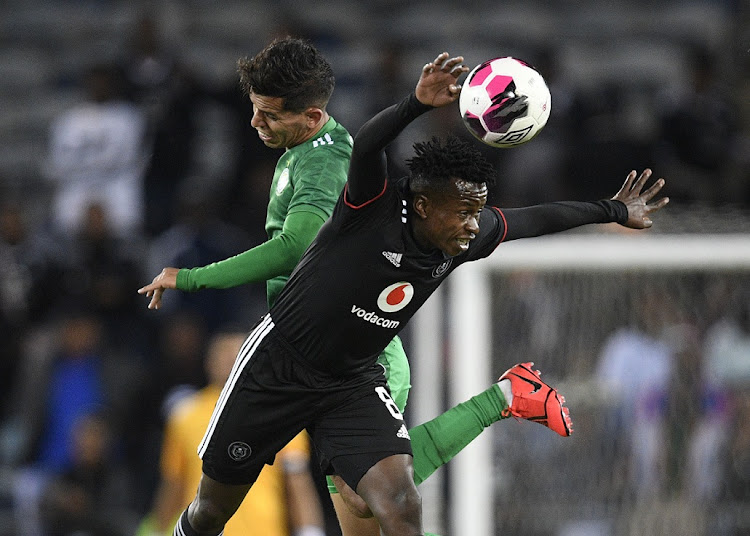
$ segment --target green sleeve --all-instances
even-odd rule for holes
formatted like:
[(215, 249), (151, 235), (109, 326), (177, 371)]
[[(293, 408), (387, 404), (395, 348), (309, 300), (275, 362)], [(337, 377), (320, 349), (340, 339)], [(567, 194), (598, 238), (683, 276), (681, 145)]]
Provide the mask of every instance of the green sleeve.
[(176, 283), (179, 290), (194, 291), (206, 288), (220, 289), (233, 287), (254, 282), (262, 282), (278, 276), (290, 274), (307, 248), (313, 240), (325, 220), (314, 207), (309, 211), (299, 206), (293, 213), (289, 214), (284, 223), (282, 232), (274, 238), (236, 256), (201, 267), (179, 270)]

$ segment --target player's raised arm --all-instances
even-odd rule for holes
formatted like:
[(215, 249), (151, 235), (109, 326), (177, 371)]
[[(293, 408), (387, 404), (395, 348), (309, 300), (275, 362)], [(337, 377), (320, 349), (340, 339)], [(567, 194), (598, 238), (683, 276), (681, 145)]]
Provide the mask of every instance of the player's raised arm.
[(464, 66), (462, 56), (451, 57), (445, 52), (438, 55), (435, 60), (424, 65), (414, 92), (402, 101), (385, 109), (364, 124), (356, 135), (347, 185), (347, 201), (352, 204), (360, 205), (374, 198), (383, 190), (386, 177), (386, 166), (384, 150), (409, 123), (425, 112), (435, 107), (441, 107), (456, 101), (460, 93), (460, 86), (456, 83), (459, 76), (468, 71), (468, 67)]

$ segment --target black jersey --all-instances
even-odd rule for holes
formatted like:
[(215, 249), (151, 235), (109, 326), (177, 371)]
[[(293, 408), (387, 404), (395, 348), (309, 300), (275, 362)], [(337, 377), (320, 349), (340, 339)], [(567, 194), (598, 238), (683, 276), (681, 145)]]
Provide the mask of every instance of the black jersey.
[(488, 256), (502, 240), (505, 229), (499, 210), (487, 208), (482, 214), (479, 234), (470, 243), (468, 250), (455, 257), (446, 257), (440, 250), (422, 251), (414, 241), (408, 223), (411, 216), (402, 182), (396, 183), (388, 182), (381, 195), (362, 206), (356, 207), (348, 203), (344, 194), (339, 200), (332, 217), (321, 229), (317, 237), (301, 261), (270, 314), (284, 336), (313, 367), (340, 373), (346, 370), (360, 370), (373, 364), (379, 354), (452, 270), (464, 262)]
[(333, 213), (303, 257), (270, 312), (279, 334), (293, 347), (301, 360), (320, 371), (336, 375), (356, 373), (372, 366), (381, 352), (445, 278), (462, 263), (486, 257), (504, 240), (555, 232), (588, 223), (624, 221), (628, 213), (623, 203), (608, 201), (589, 203), (555, 203), (505, 211), (487, 206), (481, 216), (479, 232), (466, 251), (454, 257), (447, 257), (439, 250), (423, 251), (414, 241), (409, 220), (413, 216), (405, 181), (387, 181), (383, 149), (410, 121), (431, 108), (419, 103), (413, 94), (402, 102), (383, 111), (365, 124), (355, 138), (347, 185), (338, 200)]

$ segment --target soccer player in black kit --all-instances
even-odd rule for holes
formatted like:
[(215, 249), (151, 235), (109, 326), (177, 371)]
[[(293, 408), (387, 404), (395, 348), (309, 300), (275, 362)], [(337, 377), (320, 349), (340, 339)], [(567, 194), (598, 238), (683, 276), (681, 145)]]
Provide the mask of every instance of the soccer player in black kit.
[[(378, 520), (384, 536), (422, 536), (420, 496), (413, 481), (409, 437), (400, 412), (391, 399), (377, 356), (437, 287), (460, 264), (488, 256), (503, 241), (557, 232), (585, 224), (615, 222), (633, 228), (651, 227), (650, 214), (668, 203), (667, 197), (648, 204), (664, 185), (662, 178), (642, 192), (652, 172), (630, 173), (619, 192), (610, 200), (594, 202), (562, 202), (515, 209), (484, 208), (494, 170), (472, 146), (454, 138), (415, 144), (416, 155), (409, 161), (409, 176), (399, 181), (387, 178), (384, 149), (411, 121), (428, 110), (455, 102), (461, 90), (456, 79), (467, 70), (461, 58), (442, 53), (424, 67), (414, 93), (370, 119), (356, 135), (347, 184), (332, 214), (300, 262), (270, 312), (253, 329), (239, 353), (199, 449), (204, 474), (196, 496), (175, 527), (176, 536), (219, 535), (265, 463), (272, 463), (275, 453), (302, 429), (307, 428), (324, 470), (337, 474), (361, 497)], [(543, 423), (564, 435), (570, 434), (570, 419), (561, 397), (525, 365), (516, 365), (500, 378), (510, 380), (507, 413)]]

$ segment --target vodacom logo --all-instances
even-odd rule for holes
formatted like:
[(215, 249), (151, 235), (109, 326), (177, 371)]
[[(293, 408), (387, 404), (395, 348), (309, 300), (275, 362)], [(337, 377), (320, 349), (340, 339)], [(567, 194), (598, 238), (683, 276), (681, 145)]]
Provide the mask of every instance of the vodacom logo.
[(395, 312), (400, 310), (407, 306), (413, 298), (414, 292), (414, 288), (410, 283), (402, 281), (391, 285), (385, 288), (378, 297), (377, 304), (380, 309), (385, 312)]

